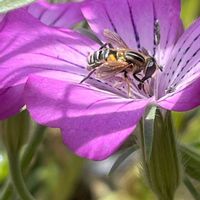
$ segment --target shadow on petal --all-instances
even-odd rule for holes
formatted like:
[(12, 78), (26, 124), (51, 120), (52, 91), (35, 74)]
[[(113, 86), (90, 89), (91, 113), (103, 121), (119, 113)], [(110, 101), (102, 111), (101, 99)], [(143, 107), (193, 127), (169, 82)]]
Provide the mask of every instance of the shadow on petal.
[(124, 99), (109, 93), (103, 91), (95, 90), (94, 88), (81, 85), (38, 76), (32, 76), (27, 83), (25, 91), (25, 102), (32, 117), (39, 123), (52, 127), (57, 127), (62, 129), (64, 142), (74, 151), (79, 155), (85, 157), (92, 159), (104, 159), (113, 153), (133, 131), (144, 112), (149, 100), (136, 100)]

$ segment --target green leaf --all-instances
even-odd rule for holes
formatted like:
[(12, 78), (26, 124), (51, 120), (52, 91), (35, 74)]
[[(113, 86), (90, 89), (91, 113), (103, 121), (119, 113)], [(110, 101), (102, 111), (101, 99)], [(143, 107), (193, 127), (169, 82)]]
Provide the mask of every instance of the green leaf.
[(180, 112), (173, 112), (172, 114), (174, 125), (176, 129), (176, 131), (180, 134), (184, 134), (187, 130), (193, 120), (197, 117), (198, 117), (199, 114), (199, 110), (197, 109), (194, 110), (182, 113)]
[(145, 154), (145, 158), (148, 160), (150, 160), (152, 149), (154, 133), (154, 124), (156, 113), (156, 109), (158, 109), (154, 106), (150, 108), (147, 114), (145, 119), (144, 120), (144, 125), (143, 129), (144, 133), (144, 140)]
[(123, 152), (118, 158), (113, 165), (109, 173), (110, 176), (120, 165), (123, 161), (139, 148), (138, 145), (134, 144), (136, 145), (131, 146), (133, 147), (129, 147), (129, 148), (124, 150)]
[(179, 147), (179, 149), (181, 153), (182, 157), (182, 161), (184, 165), (185, 171), (189, 176), (198, 181), (200, 181), (200, 152), (196, 150), (197, 149), (191, 146), (180, 144)]
[(181, 17), (183, 20), (185, 26), (188, 27), (199, 15), (199, 11), (200, 1), (198, 0), (182, 0), (182, 10)]
[(22, 7), (31, 3), (35, 1), (36, 0), (2, 0), (4, 1), (0, 1), (0, 13), (4, 13), (10, 10), (16, 9)]

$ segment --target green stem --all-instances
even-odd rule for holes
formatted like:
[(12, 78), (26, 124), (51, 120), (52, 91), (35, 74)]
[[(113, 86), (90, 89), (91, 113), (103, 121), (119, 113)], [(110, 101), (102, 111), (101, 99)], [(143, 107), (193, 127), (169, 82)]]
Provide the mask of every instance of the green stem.
[(46, 128), (46, 127), (39, 125), (36, 128), (36, 129), (29, 141), (24, 150), (22, 156), (21, 163), (22, 171), (26, 169), (31, 161), (33, 157), (33, 156), (38, 148), (38, 147), (41, 143), (43, 141), (44, 135)]
[[(23, 172), (28, 166), (31, 161), (34, 154), (38, 148), (38, 147), (41, 143), (43, 139), (46, 128), (46, 127), (38, 125), (36, 128), (25, 149), (23, 152), (21, 162), (21, 167)], [(9, 200), (11, 199), (12, 191), (13, 191), (12, 184), (10, 179), (8, 179), (6, 183), (2, 192), (1, 193), (0, 200)]]
[(1, 200), (10, 200), (11, 198), (12, 193), (13, 189), (11, 184), (11, 180), (9, 179), (8, 179), (5, 184), (1, 192), (0, 199)]
[(22, 200), (35, 200), (29, 192), (24, 182), (24, 181), (21, 170), (19, 159), (19, 154), (14, 152), (10, 152), (8, 149), (8, 155), (10, 171), (11, 176), (13, 184), (18, 194), (21, 199)]
[(197, 191), (188, 177), (185, 177), (184, 179), (184, 183), (187, 188), (188, 189), (195, 200), (199, 200), (200, 198), (200, 193), (197, 192), (199, 191)]

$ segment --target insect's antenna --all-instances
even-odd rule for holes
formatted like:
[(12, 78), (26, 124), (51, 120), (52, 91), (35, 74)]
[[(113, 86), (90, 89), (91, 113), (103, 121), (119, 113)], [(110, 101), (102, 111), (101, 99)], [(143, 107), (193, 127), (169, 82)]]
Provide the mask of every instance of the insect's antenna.
[(93, 69), (83, 80), (81, 80), (80, 84), (81, 84), (86, 80), (89, 78), (90, 78), (90, 77), (96, 70), (97, 69)]

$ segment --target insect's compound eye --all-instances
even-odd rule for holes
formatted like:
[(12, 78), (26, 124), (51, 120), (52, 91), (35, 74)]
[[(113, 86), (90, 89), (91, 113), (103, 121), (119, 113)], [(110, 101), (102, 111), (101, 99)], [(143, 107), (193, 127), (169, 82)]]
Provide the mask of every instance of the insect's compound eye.
[(156, 64), (155, 63), (152, 59), (150, 62), (149, 60), (148, 67), (152, 67)]

